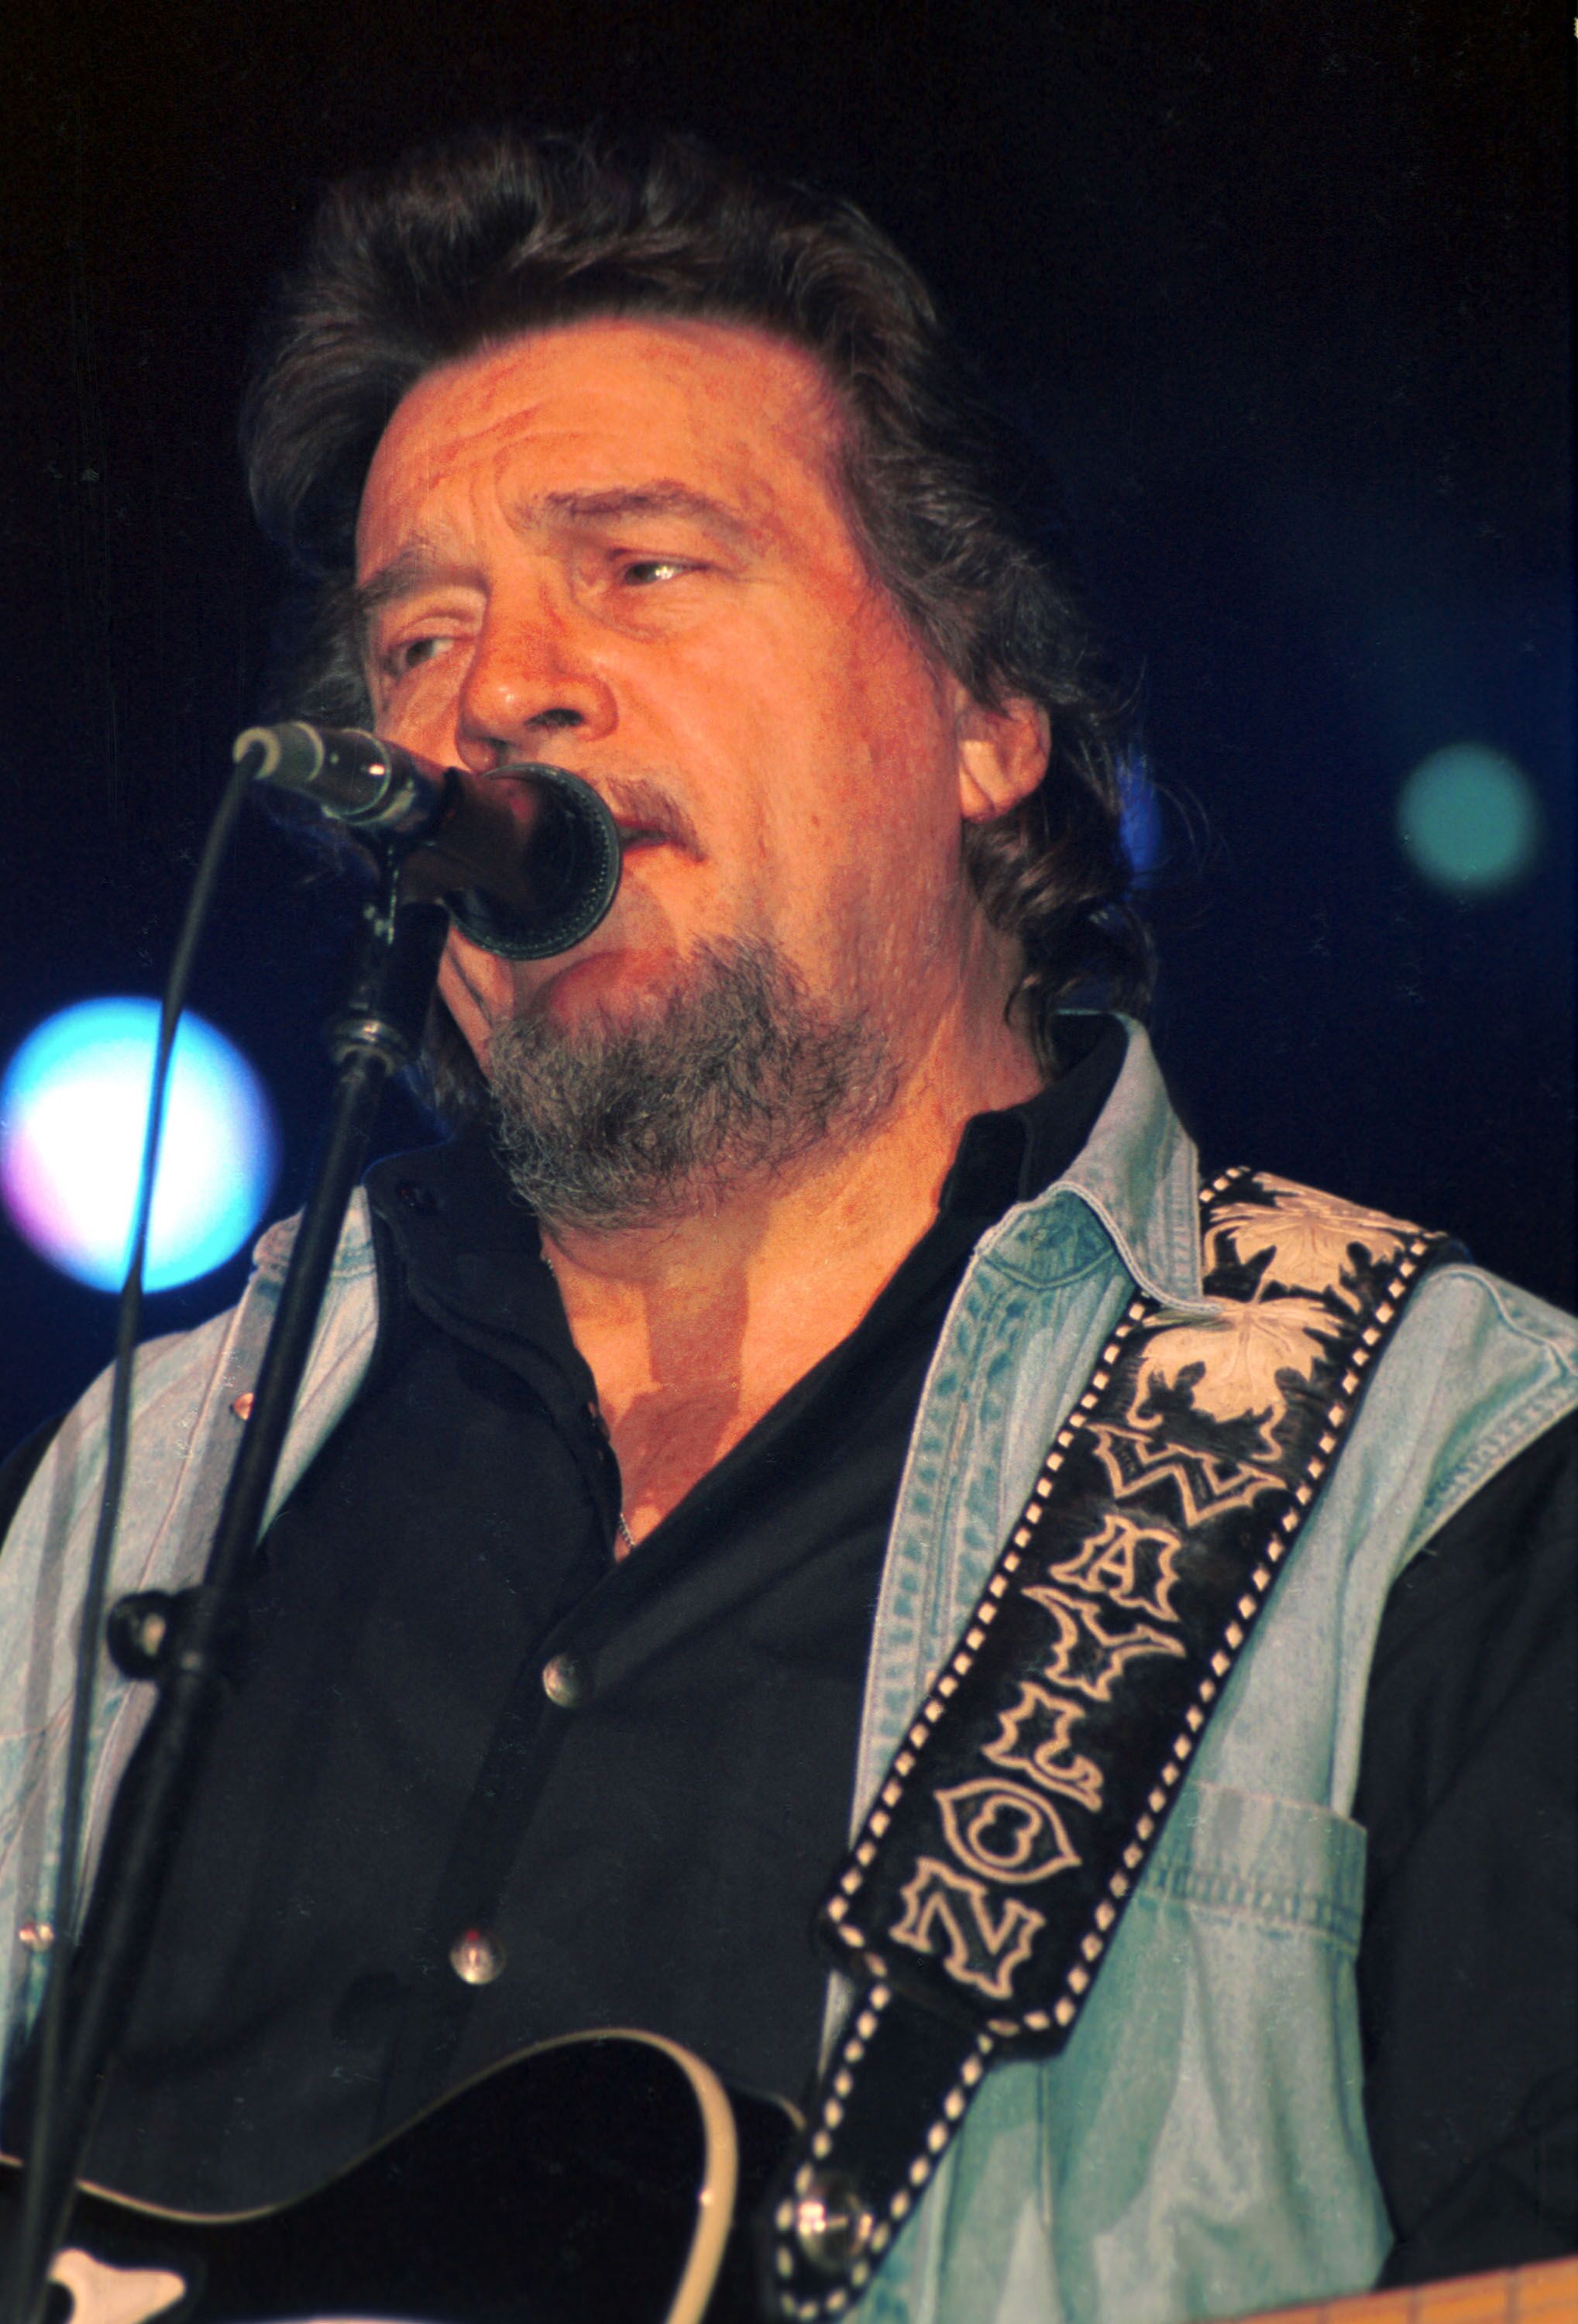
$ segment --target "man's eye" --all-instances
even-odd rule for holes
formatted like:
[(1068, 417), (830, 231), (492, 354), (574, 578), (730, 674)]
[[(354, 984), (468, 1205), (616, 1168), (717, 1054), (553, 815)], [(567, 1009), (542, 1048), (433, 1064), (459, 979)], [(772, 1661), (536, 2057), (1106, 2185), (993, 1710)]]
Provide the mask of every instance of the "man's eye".
[(683, 576), (696, 568), (688, 561), (672, 558), (650, 558), (632, 560), (623, 567), (622, 577), (626, 583), (639, 587), (651, 586)]
[(435, 634), (401, 641), (390, 649), (383, 658), (384, 669), (392, 676), (398, 677), (420, 665), (437, 658), (452, 641), (447, 635)]

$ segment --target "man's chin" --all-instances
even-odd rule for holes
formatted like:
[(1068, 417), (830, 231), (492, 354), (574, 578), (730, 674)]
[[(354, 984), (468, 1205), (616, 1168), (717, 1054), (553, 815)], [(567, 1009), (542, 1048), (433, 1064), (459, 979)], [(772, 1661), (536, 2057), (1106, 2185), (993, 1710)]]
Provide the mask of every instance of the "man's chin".
[(663, 942), (638, 943), (605, 926), (572, 950), (542, 961), (497, 964), (509, 973), (501, 992), (491, 998), (485, 1015), (494, 1029), (509, 1021), (532, 1020), (571, 1033), (583, 1025), (600, 1024), (611, 1029), (638, 1024), (663, 1012), (679, 995), (706, 980), (713, 948), (702, 939), (682, 952), (665, 929)]
[(531, 990), (518, 997), (511, 1019), (534, 1019), (572, 1039), (583, 1028), (595, 1038), (607, 1038), (661, 1017), (689, 980), (686, 964), (675, 954), (636, 954), (627, 947), (583, 950), (539, 969)]
[(671, 954), (636, 957), (627, 946), (613, 950), (585, 950), (546, 963), (512, 963), (487, 954), (485, 978), (466, 962), (445, 975), (429, 1013), (419, 1074), (420, 1092), (449, 1125), (492, 1116), (497, 1102), (490, 1087), (496, 1053), (502, 1058), (519, 1038), (510, 1028), (526, 1026), (531, 1047), (595, 1056), (653, 1022), (660, 1024), (688, 981), (686, 965)]
[(791, 967), (766, 945), (704, 945), (692, 961), (658, 963), (636, 974), (615, 954), (571, 962), (535, 991), (531, 1007), (494, 1028), (488, 1060), (496, 1145), (517, 1189), (541, 1214), (561, 1224), (607, 1229), (667, 1220), (748, 1178), (780, 1168), (835, 1131), (886, 1106), (893, 1080), (882, 1044), (860, 1017), (838, 1018), (812, 1001)]

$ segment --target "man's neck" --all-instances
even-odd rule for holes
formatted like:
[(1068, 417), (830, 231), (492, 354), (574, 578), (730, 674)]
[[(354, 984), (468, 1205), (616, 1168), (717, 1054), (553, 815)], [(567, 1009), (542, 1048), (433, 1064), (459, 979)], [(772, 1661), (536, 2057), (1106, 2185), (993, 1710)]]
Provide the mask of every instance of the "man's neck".
[(851, 1144), (832, 1139), (792, 1166), (728, 1186), (660, 1222), (604, 1232), (544, 1225), (544, 1246), (558, 1281), (571, 1330), (597, 1381), (599, 1401), (624, 1478), (626, 1519), (637, 1538), (654, 1525), (809, 1368), (849, 1333), (931, 1222), (964, 1123), (973, 1114), (1024, 1102), (1043, 1084), (1027, 1044), (998, 1019), (983, 1038), (958, 1042), (941, 1030), (901, 1082), (893, 1103)]

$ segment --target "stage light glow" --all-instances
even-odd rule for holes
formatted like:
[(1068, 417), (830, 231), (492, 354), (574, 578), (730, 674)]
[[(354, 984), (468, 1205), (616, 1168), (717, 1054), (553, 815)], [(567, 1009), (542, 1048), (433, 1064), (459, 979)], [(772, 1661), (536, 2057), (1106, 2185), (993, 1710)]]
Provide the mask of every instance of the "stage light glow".
[[(46, 1020), (21, 1045), (0, 1084), (0, 1197), (19, 1233), (50, 1263), (94, 1288), (118, 1289), (126, 1266), (159, 1018), (158, 1004), (143, 999), (116, 998), (82, 1002)], [(149, 1290), (167, 1289), (206, 1273), (229, 1258), (258, 1222), (272, 1187), (278, 1143), (268, 1099), (253, 1068), (231, 1043), (203, 1019), (187, 1013), (176, 1038), (151, 1226), (146, 1277)]]
[(1135, 879), (1142, 883), (1160, 867), (1166, 845), (1160, 804), (1142, 764), (1131, 761), (1121, 766), (1119, 778), (1121, 804), (1121, 842)]
[(1401, 848), (1420, 875), (1433, 885), (1463, 897), (1491, 896), (1514, 886), (1533, 869), (1540, 852), (1543, 819), (1537, 797), (1527, 773), (1506, 753), (1477, 742), (1458, 742), (1434, 752), (1416, 767), (1404, 784), (1398, 801), (1397, 822)]

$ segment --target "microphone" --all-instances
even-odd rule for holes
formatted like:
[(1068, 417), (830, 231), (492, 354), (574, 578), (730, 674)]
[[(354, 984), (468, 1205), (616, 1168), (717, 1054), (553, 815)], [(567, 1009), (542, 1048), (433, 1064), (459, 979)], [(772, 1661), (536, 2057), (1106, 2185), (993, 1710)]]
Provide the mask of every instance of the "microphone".
[(405, 854), (400, 891), (404, 899), (441, 898), (456, 924), (483, 948), (512, 959), (541, 959), (568, 949), (592, 932), (612, 906), (622, 872), (619, 835), (606, 806), (591, 787), (567, 770), (537, 761), (506, 766), (485, 777), (435, 764), (365, 731), (327, 729), (295, 721), (247, 729), (236, 738), (232, 755), (238, 767), (251, 758), (254, 779), (311, 800), (324, 815), (354, 833), (373, 835)]

